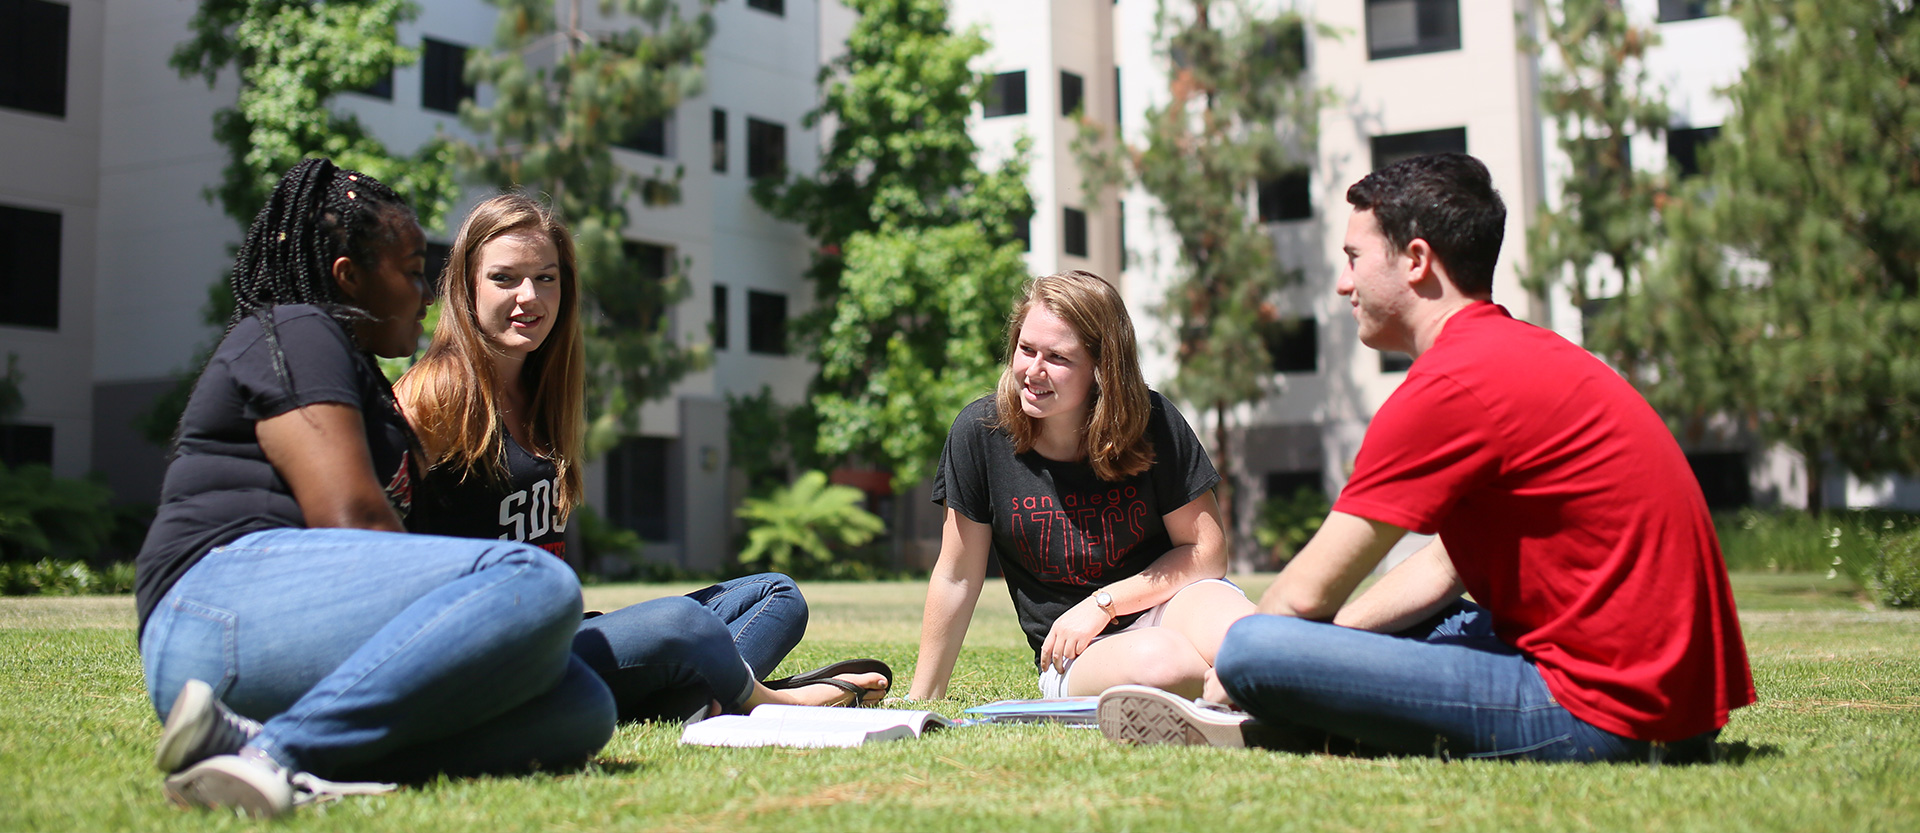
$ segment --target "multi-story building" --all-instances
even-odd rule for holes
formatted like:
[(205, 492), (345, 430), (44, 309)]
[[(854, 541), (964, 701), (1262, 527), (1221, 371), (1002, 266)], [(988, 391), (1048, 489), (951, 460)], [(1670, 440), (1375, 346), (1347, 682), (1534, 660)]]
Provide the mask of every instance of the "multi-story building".
[[(0, 452), (8, 463), (47, 462), (67, 477), (97, 470), (124, 500), (153, 500), (165, 459), (134, 423), (216, 334), (202, 321), (207, 286), (223, 275), (240, 230), (202, 195), (227, 162), (211, 138), (212, 114), (237, 94), (231, 72), (210, 85), (167, 68), (167, 57), (186, 36), (192, 5), (114, 0), (0, 0), (0, 40), (12, 47), (0, 74), (0, 287), (0, 351), (15, 356), (25, 408), (0, 427)], [(1346, 303), (1333, 294), (1346, 215), (1344, 188), (1378, 165), (1416, 153), (1462, 149), (1487, 161), (1512, 210), (1494, 295), (1516, 315), (1579, 338), (1579, 312), (1559, 293), (1534, 296), (1517, 279), (1528, 223), (1568, 173), (1536, 101), (1542, 61), (1519, 48), (1526, 27), (1538, 25), (1530, 0), (1264, 0), (1291, 5), (1339, 35), (1308, 37), (1310, 82), (1332, 92), (1309, 167), (1249, 195), (1286, 269), (1303, 277), (1277, 297), (1294, 326), (1277, 329), (1271, 396), (1232, 415), (1242, 506), (1307, 485), (1334, 491), (1343, 483), (1369, 417), (1404, 376), (1407, 360), (1360, 346)], [(679, 205), (634, 210), (627, 237), (650, 271), (684, 262), (694, 293), (669, 316), (680, 338), (712, 341), (714, 362), (644, 409), (641, 431), (589, 469), (589, 498), (604, 516), (643, 533), (650, 559), (702, 570), (719, 566), (729, 550), (730, 507), (740, 490), (729, 478), (725, 396), (771, 388), (782, 402), (799, 401), (811, 369), (788, 349), (784, 323), (811, 303), (805, 234), (761, 211), (747, 194), (752, 178), (781, 169), (810, 173), (820, 140), (802, 118), (818, 101), (813, 79), (844, 41), (854, 17), (836, 1), (746, 0), (713, 5), (717, 31), (705, 54), (706, 90), (615, 153), (635, 170), (684, 169)], [(954, 0), (954, 23), (980, 26), (991, 45), (977, 68), (992, 75), (992, 94), (974, 129), (988, 162), (1004, 158), (1021, 135), (1031, 139), (1029, 266), (1036, 275), (1080, 267), (1115, 280), (1140, 324), (1150, 383), (1163, 384), (1176, 372), (1155, 314), (1179, 265), (1153, 200), (1139, 189), (1104, 195), (1085, 194), (1072, 150), (1076, 111), (1137, 141), (1145, 111), (1166, 99), (1165, 57), (1157, 53), (1153, 0)], [(1740, 27), (1694, 0), (1624, 0), (1630, 15), (1658, 28), (1662, 41), (1647, 63), (1674, 111), (1666, 138), (1636, 140), (1636, 164), (1687, 166), (1728, 112), (1719, 90), (1736, 77), (1745, 55)], [(465, 53), (490, 41), (494, 9), (480, 0), (428, 0), (400, 37), (423, 48), (420, 64), (395, 69), (390, 83), (337, 101), (398, 151), (462, 128), (454, 114), (462, 97), (489, 95), (460, 81)], [(1750, 437), (1712, 435), (1692, 449), (1710, 492), (1724, 499), (1796, 499), (1799, 470), (1788, 457), (1755, 451)], [(1920, 504), (1910, 483), (1858, 484), (1839, 476), (1829, 491), (1853, 502)], [(925, 506), (893, 514), (909, 538), (938, 535)], [(428, 238), (444, 245), (451, 230), (438, 227)], [(1188, 414), (1209, 435), (1209, 414)]]

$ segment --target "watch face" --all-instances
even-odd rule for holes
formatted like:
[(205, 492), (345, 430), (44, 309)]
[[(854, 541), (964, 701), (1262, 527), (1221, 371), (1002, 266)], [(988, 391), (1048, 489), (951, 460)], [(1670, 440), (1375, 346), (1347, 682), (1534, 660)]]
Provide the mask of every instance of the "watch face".
[(1107, 592), (1101, 591), (1095, 594), (1096, 605), (1103, 608), (1111, 607), (1112, 603), (1112, 596)]

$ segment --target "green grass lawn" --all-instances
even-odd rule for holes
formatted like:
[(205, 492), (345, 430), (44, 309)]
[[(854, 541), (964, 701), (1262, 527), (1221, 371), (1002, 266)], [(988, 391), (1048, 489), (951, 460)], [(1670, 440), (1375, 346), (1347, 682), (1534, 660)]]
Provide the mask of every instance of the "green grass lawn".
[[(1556, 765), (1307, 756), (1251, 750), (1119, 747), (1092, 731), (1050, 726), (971, 727), (911, 741), (847, 750), (680, 748), (675, 725), (622, 727), (595, 764), (582, 771), (534, 777), (444, 781), (375, 798), (351, 799), (271, 823), (176, 809), (165, 801), (149, 756), (159, 730), (144, 693), (128, 597), (0, 599), (0, 830), (217, 830), (268, 827), (337, 830), (568, 830), (643, 829), (709, 831), (1236, 830), (1913, 830), (1920, 819), (1920, 614), (1870, 610), (1847, 584), (1803, 574), (1740, 574), (1734, 579), (1761, 702), (1737, 712), (1723, 736), (1733, 759), (1706, 766)], [(781, 673), (851, 656), (878, 656), (908, 679), (916, 652), (923, 586), (917, 583), (809, 584), (813, 613), (810, 635)], [(986, 589), (948, 699), (933, 706), (947, 715), (992, 699), (1035, 696), (1030, 659), (1002, 586)], [(691, 588), (659, 584), (589, 587), (587, 605), (604, 609)], [(1242, 582), (1256, 595), (1271, 577)]]

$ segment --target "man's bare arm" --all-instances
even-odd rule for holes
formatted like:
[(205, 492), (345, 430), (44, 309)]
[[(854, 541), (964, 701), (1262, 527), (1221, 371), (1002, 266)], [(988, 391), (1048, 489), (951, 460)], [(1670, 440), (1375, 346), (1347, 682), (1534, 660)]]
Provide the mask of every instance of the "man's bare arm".
[(1383, 633), (1397, 632), (1422, 622), (1460, 596), (1464, 590), (1442, 541), (1438, 537), (1391, 570), (1357, 599), (1340, 609), (1333, 622), (1341, 626)]
[(1332, 621), (1358, 585), (1405, 533), (1405, 528), (1336, 511), (1330, 514), (1316, 535), (1286, 567), (1262, 597), (1259, 607), (1261, 613), (1293, 616), (1320, 621)]

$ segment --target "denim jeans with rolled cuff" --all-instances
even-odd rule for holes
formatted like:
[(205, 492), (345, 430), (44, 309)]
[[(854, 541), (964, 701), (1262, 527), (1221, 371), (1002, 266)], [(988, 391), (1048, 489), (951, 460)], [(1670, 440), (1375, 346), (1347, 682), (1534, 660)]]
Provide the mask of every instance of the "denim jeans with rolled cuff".
[(1420, 625), (1396, 634), (1380, 634), (1290, 617), (1261, 615), (1244, 618), (1229, 628), (1214, 664), (1220, 681), (1237, 706), (1265, 722), (1320, 732), (1356, 742), (1361, 750), (1399, 754), (1554, 761), (1696, 761), (1710, 758), (1718, 729), (1664, 745), (1617, 735), (1581, 720), (1555, 701), (1535, 665), (1495, 635), (1489, 612), (1461, 599)]
[(775, 572), (728, 580), (684, 596), (655, 599), (583, 620), (574, 639), (574, 651), (611, 687), (621, 721), (686, 718), (717, 700), (726, 711), (741, 711), (752, 691), (752, 683), (772, 672), (801, 639), (809, 619), (806, 603), (792, 579)]
[(290, 768), (334, 779), (419, 781), (439, 773), (466, 775), (574, 765), (591, 757), (611, 737), (616, 709), (607, 686), (570, 649), (581, 615), (579, 584), (569, 567), (540, 549), (519, 543), (346, 529), (285, 529), (255, 532), (209, 552), (168, 591), (146, 623), (140, 645), (150, 698), (163, 718), (186, 679), (204, 679), (230, 708), (265, 724), (251, 744)]

